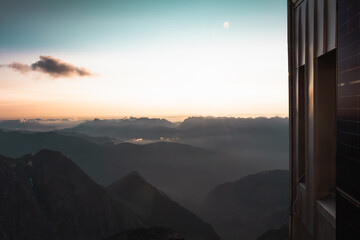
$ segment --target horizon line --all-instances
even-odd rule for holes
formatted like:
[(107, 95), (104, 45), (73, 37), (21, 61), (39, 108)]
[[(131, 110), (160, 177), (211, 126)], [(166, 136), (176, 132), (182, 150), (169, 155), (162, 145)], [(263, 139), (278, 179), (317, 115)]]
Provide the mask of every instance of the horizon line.
[(31, 117), (24, 117), (4, 118), (0, 117), (0, 121), (19, 120), (24, 120), (22, 121), (30, 120), (45, 121), (58, 120), (81, 121), (92, 120), (96, 119), (103, 120), (117, 120), (135, 118), (163, 119), (167, 120), (171, 122), (176, 122), (183, 121), (186, 119), (194, 117), (203, 118), (240, 118), (244, 119), (269, 118), (267, 119), (274, 118), (289, 118), (289, 114), (252, 114), (230, 115), (195, 115), (191, 114), (189, 115), (169, 115), (147, 116), (140, 115), (124, 116), (95, 116), (79, 117), (73, 116), (69, 117), (63, 116), (54, 117), (50, 116), (46, 117), (47, 116)]

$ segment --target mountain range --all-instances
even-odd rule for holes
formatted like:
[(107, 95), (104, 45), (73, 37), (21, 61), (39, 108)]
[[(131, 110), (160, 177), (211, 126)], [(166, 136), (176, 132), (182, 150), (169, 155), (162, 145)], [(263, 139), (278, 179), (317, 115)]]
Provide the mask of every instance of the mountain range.
[(139, 144), (162, 141), (174, 142), (187, 144), (219, 152), (223, 154), (248, 161), (258, 166), (258, 170), (273, 169), (288, 169), (288, 118), (242, 118), (220, 117), (190, 117), (181, 122), (173, 123), (165, 119), (153, 118), (130, 118), (122, 119), (96, 119), (83, 122), (74, 126), (78, 122), (74, 121), (62, 121), (59, 122), (53, 121), (51, 125), (45, 121), (33, 119), (24, 121), (20, 120), (13, 120), (0, 122), (0, 129), (12, 130), (41, 131), (46, 131), (55, 130), (59, 132), (70, 134), (81, 134), (78, 136), (106, 137), (112, 142), (134, 142)]
[(55, 128), (52, 127), (47, 125), (42, 124), (35, 120), (21, 121), (23, 120), (7, 120), (5, 121), (0, 121), (0, 129), (14, 130), (29, 131), (37, 131), (41, 132), (54, 130)]
[[(175, 234), (179, 232), (182, 237), (194, 239), (200, 233), (207, 232), (208, 236), (217, 236), (209, 225), (201, 224), (204, 220), (210, 223), (223, 240), (237, 239), (250, 240), (256, 239), (262, 233), (271, 229), (276, 229), (287, 223), (288, 203), (288, 172), (284, 170), (269, 171), (253, 174), (268, 169), (287, 169), (287, 119), (277, 118), (268, 119), (264, 118), (248, 119), (231, 118), (193, 117), (185, 120), (181, 123), (172, 123), (164, 119), (132, 118), (128, 119), (100, 120), (87, 121), (75, 127), (61, 130), (36, 132), (30, 129), (0, 130), (0, 154), (18, 159), (14, 160), (2, 157), (3, 161), (12, 167), (16, 174), (28, 173), (28, 168), (20, 167), (23, 159), (34, 157), (43, 149), (58, 151), (74, 161), (72, 164), (79, 166), (85, 175), (89, 176), (111, 201), (106, 207), (116, 209), (111, 211), (125, 211), (135, 231), (119, 225), (110, 229), (103, 228), (96, 236), (107, 237), (112, 236), (122, 239), (126, 237), (153, 234)], [(194, 233), (182, 219), (197, 224), (199, 231)], [(109, 221), (115, 217), (106, 215), (101, 221)], [(0, 224), (0, 233), (7, 226)], [(46, 222), (40, 214), (39, 223)], [(24, 127), (27, 120), (19, 125)], [(151, 227), (161, 227), (155, 231)], [(51, 226), (55, 232), (57, 226)], [(0, 234), (0, 238), (8, 239)], [(32, 208), (38, 213), (37, 207)], [(115, 219), (121, 224), (121, 219)], [(179, 219), (173, 218), (175, 214)]]
[(80, 120), (60, 119), (17, 119), (15, 120), (6, 120), (0, 121), (0, 129), (11, 130), (26, 131), (39, 132), (43, 132), (50, 131), (58, 129), (70, 128), (80, 124), (80, 123), (84, 122), (84, 120)]
[(142, 173), (142, 175), (158, 188), (167, 193), (173, 194), (179, 197), (193, 201), (200, 201), (214, 187), (220, 183), (234, 180), (251, 172), (257, 171), (256, 167), (247, 162), (233, 158), (218, 152), (211, 151), (201, 148), (177, 143), (163, 142), (141, 145), (128, 143), (110, 144), (101, 145), (76, 136), (63, 135), (56, 132), (35, 133), (12, 131), (0, 131), (0, 154), (7, 156), (16, 158), (28, 153), (35, 153), (42, 149), (49, 149), (62, 152), (65, 155), (70, 158), (88, 174), (93, 179), (98, 183), (106, 186), (112, 183), (120, 177), (124, 176), (134, 170)]
[(42, 150), (34, 155), (28, 154), (16, 159), (0, 156), (0, 237), (5, 240), (40, 239), (70, 239), (74, 240), (81, 239), (102, 239), (130, 229), (156, 227), (170, 228), (176, 230), (187, 239), (219, 239), (212, 227), (190, 212), (174, 202), (167, 196), (147, 182), (137, 173), (133, 173), (117, 181), (107, 188), (102, 187), (89, 178), (77, 165), (60, 153), (48, 150)]
[(240, 235), (242, 240), (249, 240), (256, 239), (262, 233), (268, 230), (279, 228), (288, 222), (288, 215), (289, 209), (288, 204), (289, 180), (289, 172), (286, 170), (273, 170), (271, 171), (266, 171), (246, 176), (236, 181), (221, 184), (215, 188), (208, 194), (199, 210), (194, 209), (203, 219), (210, 223), (219, 234), (223, 240), (228, 240), (237, 239)]
[(190, 117), (177, 124), (161, 119), (135, 118), (121, 120), (102, 120), (96, 119), (92, 121), (87, 121), (75, 127), (59, 130), (65, 132), (74, 132), (98, 137), (101, 136), (111, 137), (123, 141), (127, 141), (139, 143), (146, 143), (160, 141), (167, 141), (187, 144), (219, 152), (234, 157), (244, 159), (265, 169), (288, 169), (288, 118), (238, 118), (216, 117)]

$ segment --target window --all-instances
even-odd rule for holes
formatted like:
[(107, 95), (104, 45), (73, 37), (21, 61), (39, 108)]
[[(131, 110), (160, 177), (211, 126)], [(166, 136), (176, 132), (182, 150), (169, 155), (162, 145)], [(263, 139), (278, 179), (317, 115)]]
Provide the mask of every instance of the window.
[(316, 194), (315, 198), (319, 199), (331, 194), (335, 194), (336, 166), (336, 85), (336, 49), (321, 56), (317, 60), (317, 71), (316, 90), (315, 107), (317, 108), (315, 118), (316, 127), (315, 128), (315, 167), (314, 165), (315, 173), (314, 175), (315, 179), (315, 188)]

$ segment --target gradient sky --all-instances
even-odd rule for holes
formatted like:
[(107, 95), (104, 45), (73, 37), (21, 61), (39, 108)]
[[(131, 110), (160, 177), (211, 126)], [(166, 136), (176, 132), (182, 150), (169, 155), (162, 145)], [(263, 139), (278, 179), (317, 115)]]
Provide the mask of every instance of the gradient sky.
[(47, 117), (92, 117), (157, 116), (161, 117), (172, 116), (206, 115), (225, 116), (271, 116), (275, 115), (286, 116), (288, 112), (286, 22), (286, 0), (258, 0), (254, 1), (230, 0), (162, 0), (87, 0), (0, 0), (0, 66), (16, 62), (31, 64), (39, 60), (40, 55), (51, 56), (76, 66), (85, 68), (95, 74), (91, 76), (79, 77), (60, 77), (56, 78), (37, 72), (23, 74), (6, 67), (0, 67), (0, 119)]

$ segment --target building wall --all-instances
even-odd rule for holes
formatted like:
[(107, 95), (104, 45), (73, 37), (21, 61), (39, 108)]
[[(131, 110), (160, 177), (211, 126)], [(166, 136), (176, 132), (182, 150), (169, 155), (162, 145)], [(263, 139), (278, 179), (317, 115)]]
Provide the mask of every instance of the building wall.
[(336, 5), (336, 0), (304, 0), (302, 1), (288, 1), (289, 20), (289, 71), (290, 123), (291, 128), (290, 143), (290, 152), (291, 194), (290, 199), (291, 209), (290, 228), (292, 235), (292, 239), (335, 239), (335, 187), (336, 163), (335, 159), (336, 139), (336, 56), (337, 39), (336, 34), (336, 18), (337, 14)]
[(360, 60), (360, 0), (288, 0), (289, 76), (290, 148), (290, 231), (291, 239), (360, 239)]
[(360, 1), (356, 0), (339, 0), (338, 3), (338, 89), (338, 106), (337, 111), (338, 127), (337, 156), (337, 188), (338, 192), (336, 201), (337, 209), (337, 239), (360, 239), (360, 139)]

